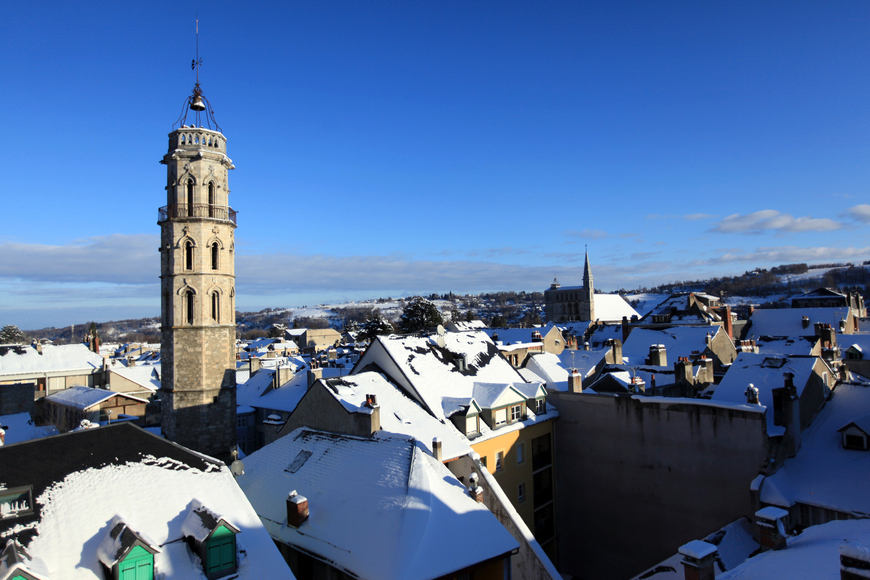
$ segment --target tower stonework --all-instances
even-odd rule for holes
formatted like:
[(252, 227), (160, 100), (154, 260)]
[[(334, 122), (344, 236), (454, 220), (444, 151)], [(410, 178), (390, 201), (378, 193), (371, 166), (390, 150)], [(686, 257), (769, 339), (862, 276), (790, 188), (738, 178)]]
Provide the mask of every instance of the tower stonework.
[(218, 131), (184, 125), (169, 134), (169, 150), (160, 162), (167, 166), (166, 206), (159, 209), (158, 223), (161, 228), (161, 397), (162, 431), (167, 439), (208, 455), (226, 457), (236, 443), (234, 237), (236, 214), (229, 206), (228, 170), (235, 168), (226, 154), (226, 138)]

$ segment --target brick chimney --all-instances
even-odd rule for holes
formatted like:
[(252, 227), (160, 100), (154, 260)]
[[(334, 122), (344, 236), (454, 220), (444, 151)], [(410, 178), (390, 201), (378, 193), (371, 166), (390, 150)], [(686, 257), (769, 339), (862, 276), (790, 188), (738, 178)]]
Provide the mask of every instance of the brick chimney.
[(778, 550), (786, 547), (787, 530), (786, 527), (787, 519), (789, 514), (786, 510), (772, 506), (768, 506), (756, 512), (756, 518), (755, 531), (758, 537), (757, 540), (762, 547), (771, 550)]
[(686, 580), (714, 580), (715, 573), (714, 567), (718, 550), (716, 546), (707, 542), (698, 540), (694, 540), (680, 547), (678, 551), (683, 558), (681, 562), (684, 569), (684, 576)]
[(691, 386), (694, 385), (694, 380), (693, 367), (692, 363), (688, 357), (678, 357), (678, 361), (674, 363), (675, 379), (675, 383), (684, 382)]
[(731, 307), (727, 305), (724, 308), (724, 317), (723, 315), (724, 328), (730, 338), (733, 340), (733, 327)]
[(536, 330), (532, 332), (531, 338), (531, 342), (536, 343), (542, 343), (543, 341), (542, 334), (538, 331)]
[(287, 519), (288, 525), (298, 529), (308, 518), (309, 514), (308, 501), (304, 496), (298, 495), (294, 489), (289, 495), (287, 499)]
[(568, 381), (568, 391), (574, 393), (582, 393), (582, 376), (578, 369), (573, 368), (569, 370)]
[(841, 580), (866, 580), (870, 575), (870, 549), (854, 542), (841, 545), (839, 549), (840, 565), (840, 576)]
[(630, 391), (642, 394), (645, 393), (646, 388), (646, 384), (642, 377), (638, 376), (632, 376), (630, 380)]

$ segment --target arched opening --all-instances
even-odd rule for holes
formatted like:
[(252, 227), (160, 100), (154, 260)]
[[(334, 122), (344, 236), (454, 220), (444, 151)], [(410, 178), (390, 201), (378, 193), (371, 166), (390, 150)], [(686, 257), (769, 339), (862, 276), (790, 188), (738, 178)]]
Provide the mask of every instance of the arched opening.
[(190, 218), (194, 216), (194, 183), (192, 179), (188, 179), (187, 184), (187, 197), (186, 195), (188, 209), (187, 214)]
[(185, 270), (192, 270), (194, 261), (194, 247), (192, 241), (188, 240), (185, 244)]
[(216, 291), (212, 293), (211, 310), (211, 315), (213, 322), (220, 322), (220, 294)]
[(211, 247), (211, 267), (214, 271), (219, 269), (219, 246), (218, 242), (214, 242)]
[(192, 325), (194, 322), (194, 316), (195, 296), (193, 290), (187, 290), (185, 298), (186, 320), (188, 324)]
[(209, 217), (214, 219), (215, 215), (215, 202), (216, 204), (215, 195), (215, 186), (213, 182), (210, 182), (208, 188), (208, 193)]

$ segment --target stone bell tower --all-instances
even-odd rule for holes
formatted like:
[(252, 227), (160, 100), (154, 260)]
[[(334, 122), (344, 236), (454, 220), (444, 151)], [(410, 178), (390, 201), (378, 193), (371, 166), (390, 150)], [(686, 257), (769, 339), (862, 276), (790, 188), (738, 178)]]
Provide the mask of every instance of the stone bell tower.
[[(161, 283), (162, 303), (161, 363), (162, 371), (160, 392), (163, 435), (171, 441), (212, 456), (227, 457), (236, 442), (234, 240), (236, 213), (229, 205), (228, 171), (235, 167), (226, 154), (226, 139), (214, 119), (213, 113), (197, 82), (193, 95), (188, 98), (177, 128), (169, 134), (168, 151), (161, 161), (167, 168), (166, 205), (159, 209), (158, 222), (161, 228)], [(201, 126), (200, 115), (203, 110), (208, 129)], [(185, 124), (191, 111), (195, 124)]]

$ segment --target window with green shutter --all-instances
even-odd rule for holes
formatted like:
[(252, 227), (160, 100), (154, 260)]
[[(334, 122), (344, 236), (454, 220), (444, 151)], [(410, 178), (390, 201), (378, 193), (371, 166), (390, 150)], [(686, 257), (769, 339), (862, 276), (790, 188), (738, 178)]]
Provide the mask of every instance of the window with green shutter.
[(154, 573), (153, 555), (146, 550), (141, 546), (135, 546), (123, 561), (118, 564), (119, 568), (119, 580), (154, 580)]
[(236, 545), (235, 534), (225, 526), (220, 526), (211, 536), (207, 543), (207, 571), (209, 574), (236, 569)]

